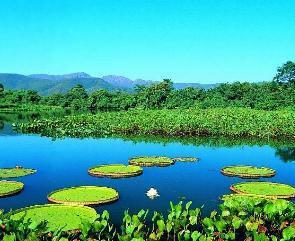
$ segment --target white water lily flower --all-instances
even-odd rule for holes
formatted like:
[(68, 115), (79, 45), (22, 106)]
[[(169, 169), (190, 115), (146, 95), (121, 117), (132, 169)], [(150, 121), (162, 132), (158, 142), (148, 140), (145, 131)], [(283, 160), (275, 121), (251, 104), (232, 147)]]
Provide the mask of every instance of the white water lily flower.
[(159, 197), (158, 191), (154, 188), (150, 188), (146, 193), (146, 195), (151, 199), (155, 199), (153, 198)]

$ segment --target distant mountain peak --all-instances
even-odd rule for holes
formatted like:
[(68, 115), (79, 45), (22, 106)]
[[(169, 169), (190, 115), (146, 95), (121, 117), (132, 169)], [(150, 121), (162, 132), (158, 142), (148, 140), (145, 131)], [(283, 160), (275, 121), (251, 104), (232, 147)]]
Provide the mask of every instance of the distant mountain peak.
[(124, 88), (128, 88), (132, 87), (133, 83), (134, 82), (130, 79), (123, 76), (115, 75), (108, 75), (101, 77), (102, 79), (111, 84), (117, 85), (119, 87)]
[(41, 74), (35, 74), (29, 75), (29, 77), (38, 79), (51, 80), (63, 80), (77, 78), (89, 78), (93, 77), (84, 72), (75, 72), (77, 73), (72, 73), (60, 75)]

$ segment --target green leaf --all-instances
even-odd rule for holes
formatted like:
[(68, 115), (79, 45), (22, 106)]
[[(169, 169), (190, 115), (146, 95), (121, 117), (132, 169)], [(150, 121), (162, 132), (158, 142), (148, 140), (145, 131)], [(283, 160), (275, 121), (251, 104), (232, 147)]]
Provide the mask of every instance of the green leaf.
[(163, 220), (158, 220), (157, 223), (158, 228), (162, 233), (165, 229), (165, 224)]
[(201, 233), (197, 231), (194, 231), (191, 235), (191, 237), (193, 241), (197, 241), (201, 235)]
[(285, 241), (286, 240), (295, 240), (295, 227), (293, 226), (288, 226), (290, 227), (285, 228), (282, 233), (282, 235)]

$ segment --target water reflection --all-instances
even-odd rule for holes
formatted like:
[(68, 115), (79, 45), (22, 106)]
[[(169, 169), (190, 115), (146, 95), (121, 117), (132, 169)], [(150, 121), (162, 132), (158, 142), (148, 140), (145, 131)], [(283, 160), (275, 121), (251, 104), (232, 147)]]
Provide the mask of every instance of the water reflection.
[(290, 148), (286, 147), (281, 147), (283, 148), (277, 148), (275, 153), (279, 158), (285, 162), (290, 162), (295, 161), (295, 148), (289, 147)]

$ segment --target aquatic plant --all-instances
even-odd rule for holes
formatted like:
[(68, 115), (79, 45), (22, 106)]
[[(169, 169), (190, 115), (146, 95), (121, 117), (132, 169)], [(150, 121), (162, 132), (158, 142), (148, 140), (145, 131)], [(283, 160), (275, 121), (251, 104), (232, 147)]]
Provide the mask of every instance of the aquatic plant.
[(13, 195), (18, 193), (21, 192), (24, 186), (24, 184), (20, 182), (14, 181), (8, 181), (2, 180), (4, 181), (0, 181), (0, 197), (3, 197)]
[(25, 222), (29, 220), (35, 223), (39, 223), (46, 220), (47, 226), (47, 231), (61, 230), (65, 231), (68, 230), (72, 230), (79, 229), (83, 221), (93, 222), (97, 218), (97, 214), (95, 210), (89, 207), (82, 206), (55, 204), (48, 204), (46, 205), (38, 205), (25, 208), (17, 210), (11, 213), (8, 213), (10, 219), (14, 220), (18, 220), (22, 219)]
[(267, 182), (244, 182), (242, 183), (238, 183), (231, 186), (230, 189), (235, 192), (241, 194), (250, 194), (264, 197), (285, 198), (290, 198), (295, 197), (295, 187), (286, 184)]
[(177, 157), (172, 159), (175, 161), (178, 162), (195, 162), (199, 160), (198, 158), (192, 157)]
[[(50, 241), (60, 240), (61, 241), (112, 240), (125, 241), (166, 240), (170, 241), (174, 240), (184, 241), (188, 240), (195, 241), (212, 241), (216, 240), (221, 241), (249, 240), (258, 241), (293, 241), (295, 237), (295, 204), (286, 200), (278, 199), (273, 200), (259, 197), (248, 197), (244, 198), (244, 195), (227, 195), (217, 211), (213, 211), (207, 216), (202, 216), (202, 208), (192, 208), (192, 201), (185, 204), (181, 202), (177, 204), (170, 203), (170, 208), (166, 216), (156, 211), (150, 216), (148, 210), (141, 210), (137, 213), (133, 214), (126, 210), (119, 229), (112, 224), (108, 211), (104, 211), (96, 216), (95, 211), (90, 209), (86, 211), (81, 206), (48, 205), (42, 206), (43, 210), (38, 210), (38, 206), (25, 212), (17, 213), (17, 219), (11, 219), (0, 216), (0, 221), (2, 229), (0, 233), (0, 240), (4, 237), (13, 238), (17, 235), (24, 238), (19, 240)], [(49, 221), (42, 222), (45, 218)], [(73, 231), (66, 231), (71, 229), (76, 229)], [(6, 239), (9, 241), (17, 239)], [(59, 210), (63, 206), (63, 211)], [(32, 217), (31, 221), (27, 217)]]
[(20, 177), (32, 174), (36, 172), (36, 170), (34, 169), (22, 168), (17, 167), (13, 168), (0, 168), (0, 178), (13, 178)]
[(166, 157), (156, 156), (149, 156), (145, 157), (134, 157), (129, 160), (129, 164), (133, 165), (149, 167), (154, 166), (164, 167), (165, 166), (173, 165), (175, 161), (170, 158)]
[(95, 205), (112, 202), (118, 200), (119, 196), (118, 192), (114, 189), (108, 187), (92, 186), (79, 186), (77, 187), (73, 187), (57, 190), (53, 192), (48, 195), (48, 200), (55, 203), (69, 204), (86, 205)]
[(238, 165), (234, 166), (228, 166), (221, 169), (221, 173), (228, 176), (236, 176), (244, 178), (252, 178), (267, 177), (271, 177), (275, 175), (275, 170), (270, 168), (264, 167), (260, 167), (241, 165)]
[(238, 108), (214, 108), (216, 109), (161, 110), (132, 110), (121, 112), (101, 112), (94, 115), (90, 114), (66, 116), (65, 118), (54, 118), (35, 120), (30, 123), (22, 123), (18, 124), (19, 130), (26, 133), (39, 133), (46, 136), (59, 137), (69, 136), (74, 137), (104, 136), (121, 135), (153, 135), (177, 137), (190, 136), (226, 136), (231, 138), (244, 137), (250, 138), (254, 137), (267, 140), (273, 138), (282, 138), (294, 140), (295, 132), (295, 126), (289, 124), (294, 122), (295, 116), (295, 111), (267, 111)]
[(132, 165), (115, 164), (112, 164), (108, 165), (102, 165), (90, 168), (88, 171), (89, 174), (93, 176), (104, 177), (118, 178), (125, 177), (129, 177), (136, 176), (142, 174), (143, 171), (141, 167)]

